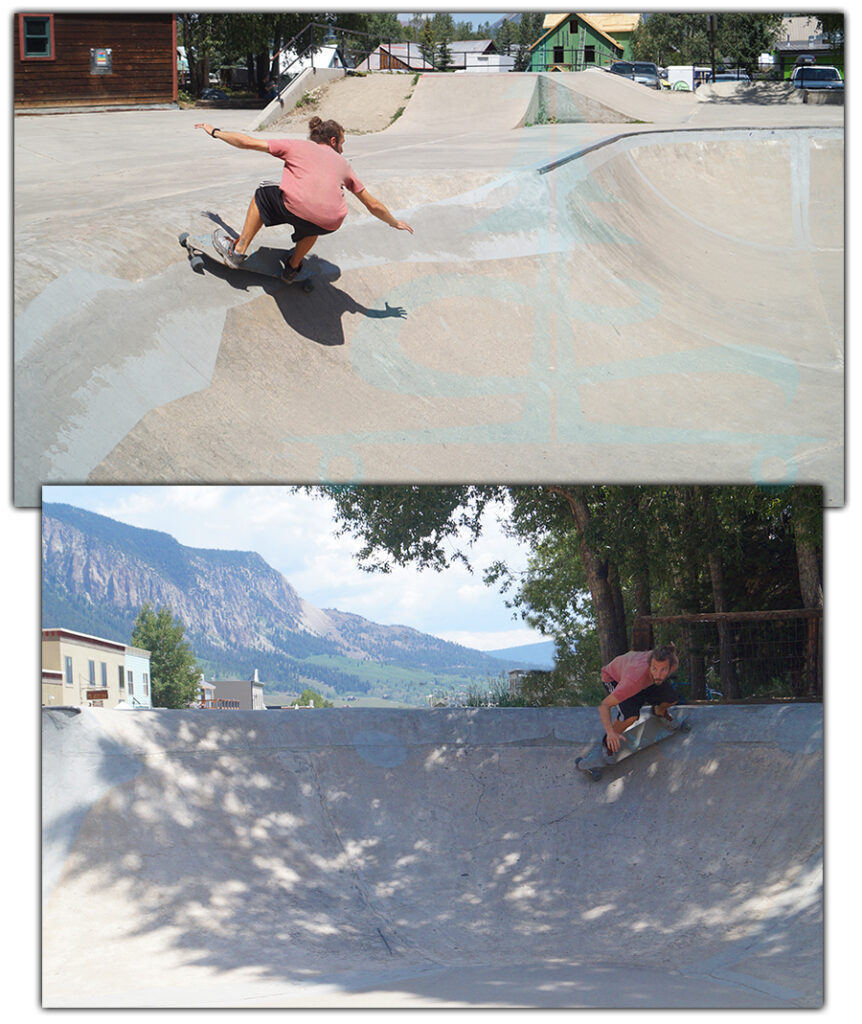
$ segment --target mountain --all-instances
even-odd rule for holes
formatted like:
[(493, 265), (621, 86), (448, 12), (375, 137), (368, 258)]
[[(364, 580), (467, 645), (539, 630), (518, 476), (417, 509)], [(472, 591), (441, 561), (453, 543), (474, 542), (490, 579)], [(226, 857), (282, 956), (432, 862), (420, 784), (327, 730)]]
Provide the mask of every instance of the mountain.
[(317, 608), (299, 595), (289, 582), (257, 553), (184, 547), (167, 533), (133, 527), (69, 505), (45, 503), (42, 512), (42, 627), (61, 627), (128, 642), (135, 619), (143, 604), (167, 608), (184, 623), (188, 641), (208, 675), (249, 679), (256, 668), (270, 690), (298, 690), (308, 685), (337, 693), (399, 694), (417, 699), (436, 685), (467, 685), (472, 680), (484, 682), (514, 668), (537, 667), (535, 659), (498, 658), (401, 626), (383, 626), (346, 611)]

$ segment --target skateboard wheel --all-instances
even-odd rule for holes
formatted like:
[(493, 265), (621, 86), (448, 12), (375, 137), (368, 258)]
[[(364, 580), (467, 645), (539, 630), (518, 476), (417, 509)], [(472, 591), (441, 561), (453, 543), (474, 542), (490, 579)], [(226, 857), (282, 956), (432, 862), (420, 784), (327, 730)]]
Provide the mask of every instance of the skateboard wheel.
[(179, 237), (179, 243), (185, 248), (187, 241), (189, 237), (189, 232), (183, 232)]
[(598, 768), (594, 768), (589, 770), (589, 774), (594, 781), (600, 780), (602, 776), (602, 770)]
[(314, 285), (308, 281), (307, 283), (303, 284), (302, 288), (303, 292), (307, 294), (314, 290)]
[(190, 261), (192, 268), (196, 271), (201, 270), (204, 265), (204, 260), (199, 256), (195, 256)]

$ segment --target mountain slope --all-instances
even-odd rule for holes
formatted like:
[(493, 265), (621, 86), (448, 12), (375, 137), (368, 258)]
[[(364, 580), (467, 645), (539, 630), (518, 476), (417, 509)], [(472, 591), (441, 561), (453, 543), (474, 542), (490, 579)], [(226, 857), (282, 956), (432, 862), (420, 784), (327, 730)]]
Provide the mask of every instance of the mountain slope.
[[(337, 609), (319, 609), (302, 598), (284, 577), (253, 552), (187, 548), (165, 533), (127, 526), (106, 517), (66, 505), (46, 503), (42, 519), (43, 627), (64, 627), (128, 642), (135, 617), (144, 603), (167, 608), (185, 624), (187, 638), (208, 672), (246, 678), (257, 668), (263, 680), (289, 687), (311, 679), (338, 692), (368, 692), (374, 685), (357, 667), (365, 662), (415, 670), (422, 675), (422, 689), (427, 689), (427, 674), (481, 680), (522, 665), (498, 659), (403, 626), (385, 626)], [(386, 672), (378, 684), (386, 689)]]

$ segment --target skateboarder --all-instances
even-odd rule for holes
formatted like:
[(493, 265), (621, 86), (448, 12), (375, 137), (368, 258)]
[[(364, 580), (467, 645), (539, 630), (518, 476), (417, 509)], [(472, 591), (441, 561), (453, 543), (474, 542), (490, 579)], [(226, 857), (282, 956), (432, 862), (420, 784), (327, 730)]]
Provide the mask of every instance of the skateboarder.
[(344, 131), (336, 121), (325, 121), (316, 116), (309, 121), (309, 140), (266, 140), (231, 131), (223, 131), (207, 123), (195, 124), (209, 135), (237, 148), (267, 152), (283, 161), (284, 167), (280, 183), (263, 182), (252, 198), (239, 239), (215, 236), (214, 244), (229, 266), (240, 268), (254, 237), (263, 226), (290, 223), (294, 229), (292, 236), (295, 246), (289, 258), (289, 277), (295, 276), (301, 269), (302, 261), (321, 234), (332, 233), (340, 227), (348, 211), (342, 189), (346, 187), (358, 197), (372, 215), (394, 228), (414, 233), (410, 225), (395, 218), (384, 204), (369, 193), (342, 155)]
[[(650, 703), (654, 713), (673, 723), (667, 710), (678, 702), (678, 696), (668, 677), (676, 671), (679, 664), (674, 643), (648, 651), (632, 651), (619, 656), (601, 669), (602, 684), (610, 691), (599, 707), (599, 714), (606, 733), (601, 742), (612, 753), (617, 753), (624, 738), (619, 735), (637, 721), (641, 708)], [(623, 720), (612, 721), (610, 709), (619, 705)]]

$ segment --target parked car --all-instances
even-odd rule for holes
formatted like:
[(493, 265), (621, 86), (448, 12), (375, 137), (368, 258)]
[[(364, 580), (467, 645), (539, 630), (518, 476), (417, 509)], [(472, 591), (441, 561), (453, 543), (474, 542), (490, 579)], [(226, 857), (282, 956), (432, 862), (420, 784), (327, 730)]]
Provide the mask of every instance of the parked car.
[(661, 89), (661, 78), (659, 70), (655, 63), (647, 62), (634, 62), (634, 68), (633, 79), (640, 84), (646, 85), (648, 88)]
[(804, 88), (810, 90), (844, 90), (844, 82), (837, 68), (833, 66), (808, 64), (794, 67), (791, 77), (791, 82), (795, 88)]
[(609, 66), (611, 72), (656, 89), (661, 88), (661, 76), (656, 63), (644, 62), (616, 61)]
[(612, 73), (620, 75), (624, 77), (633, 78), (634, 67), (633, 63), (628, 61), (616, 61), (611, 64), (609, 69)]

